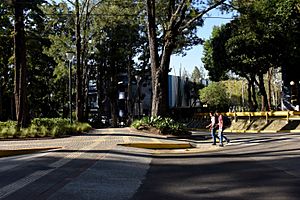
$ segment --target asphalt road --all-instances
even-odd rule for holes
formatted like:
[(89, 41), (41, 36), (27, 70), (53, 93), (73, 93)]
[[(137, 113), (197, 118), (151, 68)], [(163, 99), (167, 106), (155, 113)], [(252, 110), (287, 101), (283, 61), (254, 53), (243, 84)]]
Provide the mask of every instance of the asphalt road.
[[(222, 147), (217, 147), (208, 152), (186, 153), (175, 153), (155, 152), (127, 147), (117, 146), (116, 144), (133, 141), (145, 142), (163, 140), (157, 136), (141, 135), (134, 134), (126, 129), (119, 129), (115, 130), (101, 130), (82, 136), (45, 141), (33, 141), (33, 145), (46, 146), (62, 146), (62, 149), (28, 155), (0, 158), (0, 199), (13, 200), (25, 199), (52, 200), (65, 199), (77, 200), (81, 199), (118, 200), (164, 200), (225, 199), (286, 200), (300, 199), (300, 149), (299, 145), (300, 135), (294, 133), (260, 134), (230, 134), (231, 143)], [(10, 143), (0, 141), (0, 147), (11, 146)], [(13, 145), (30, 145), (25, 141), (17, 142)], [(196, 140), (199, 146), (211, 141)], [(206, 133), (196, 133), (200, 135), (209, 135)]]
[(190, 155), (162, 155), (156, 156), (152, 159), (151, 166), (141, 186), (132, 199), (137, 200), (157, 199), (166, 200), (197, 200), (202, 199), (238, 200), (242, 199), (257, 200), (263, 199), (268, 200), (287, 200), (300, 199), (300, 158), (299, 135), (295, 134), (275, 134), (271, 135), (267, 134), (250, 134), (245, 135), (229, 135), (233, 143), (225, 147), (220, 151)]

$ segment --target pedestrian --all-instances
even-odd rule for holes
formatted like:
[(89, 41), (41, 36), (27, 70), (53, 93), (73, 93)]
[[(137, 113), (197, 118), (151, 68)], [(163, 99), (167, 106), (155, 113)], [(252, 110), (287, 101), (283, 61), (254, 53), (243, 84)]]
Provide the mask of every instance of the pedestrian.
[(211, 145), (216, 145), (216, 118), (215, 114), (211, 111), (209, 114), (211, 119), (211, 123), (205, 127), (207, 128), (211, 129), (210, 130), (213, 141), (213, 144)]
[(216, 113), (216, 117), (218, 118), (218, 124), (217, 122), (218, 130), (219, 146), (223, 147), (223, 137), (228, 144), (230, 142), (230, 138), (229, 140), (223, 133), (224, 129), (224, 124), (223, 115), (218, 111), (214, 112)]

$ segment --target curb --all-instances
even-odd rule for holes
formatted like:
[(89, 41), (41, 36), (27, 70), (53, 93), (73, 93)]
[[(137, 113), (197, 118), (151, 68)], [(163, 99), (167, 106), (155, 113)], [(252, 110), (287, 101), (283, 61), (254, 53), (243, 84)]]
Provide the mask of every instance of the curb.
[(52, 150), (56, 149), (60, 149), (63, 147), (44, 147), (42, 148), (27, 148), (21, 149), (5, 150), (0, 150), (0, 158), (2, 157), (6, 157), (19, 155), (30, 154), (38, 152)]
[(201, 145), (194, 143), (190, 142), (192, 143), (175, 143), (177, 144), (171, 143), (133, 143), (117, 144), (120, 146), (137, 148), (147, 150), (145, 151), (154, 155), (165, 154), (189, 154), (202, 153), (216, 151), (220, 150), (222, 149), (217, 146), (212, 146), (210, 143)]
[(195, 148), (194, 146), (189, 143), (126, 143), (122, 144), (118, 144), (118, 145), (128, 147), (132, 147), (148, 149), (180, 149)]

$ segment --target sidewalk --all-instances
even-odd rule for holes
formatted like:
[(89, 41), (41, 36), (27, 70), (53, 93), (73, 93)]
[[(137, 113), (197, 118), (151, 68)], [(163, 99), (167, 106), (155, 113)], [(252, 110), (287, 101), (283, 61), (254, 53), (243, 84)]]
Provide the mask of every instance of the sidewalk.
[[(153, 134), (135, 130), (136, 129), (128, 128), (118, 128), (98, 129), (92, 130), (88, 133), (77, 136), (72, 136), (63, 138), (49, 139), (32, 139), (18, 140), (20, 139), (4, 140), (0, 141), (0, 157), (3, 157), (13, 155), (19, 155), (39, 152), (51, 150), (57, 150), (61, 149), (68, 150), (75, 150), (81, 146), (80, 144), (98, 141), (97, 142), (103, 141), (106, 145), (102, 147), (105, 149), (109, 146), (115, 146), (119, 148), (125, 148), (130, 149), (133, 151), (149, 153), (193, 153), (216, 150), (220, 148), (211, 145), (210, 139), (205, 139), (202, 135), (201, 137), (193, 135), (191, 138), (183, 138)], [(119, 140), (111, 140), (111, 137), (117, 137)], [(207, 137), (209, 138), (209, 134), (207, 132)], [(109, 137), (103, 137), (105, 136), (111, 136)]]

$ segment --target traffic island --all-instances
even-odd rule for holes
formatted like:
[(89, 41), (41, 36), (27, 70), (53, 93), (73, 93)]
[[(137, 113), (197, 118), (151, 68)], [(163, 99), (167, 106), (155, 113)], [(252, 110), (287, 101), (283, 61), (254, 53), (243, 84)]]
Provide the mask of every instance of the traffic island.
[(217, 146), (214, 146), (209, 143), (210, 144), (196, 144), (198, 145), (191, 143), (126, 143), (124, 144), (117, 144), (120, 146), (127, 147), (131, 147), (137, 149), (145, 150), (149, 153), (156, 154), (177, 154), (196, 153), (200, 153), (219, 150), (221, 149)]

